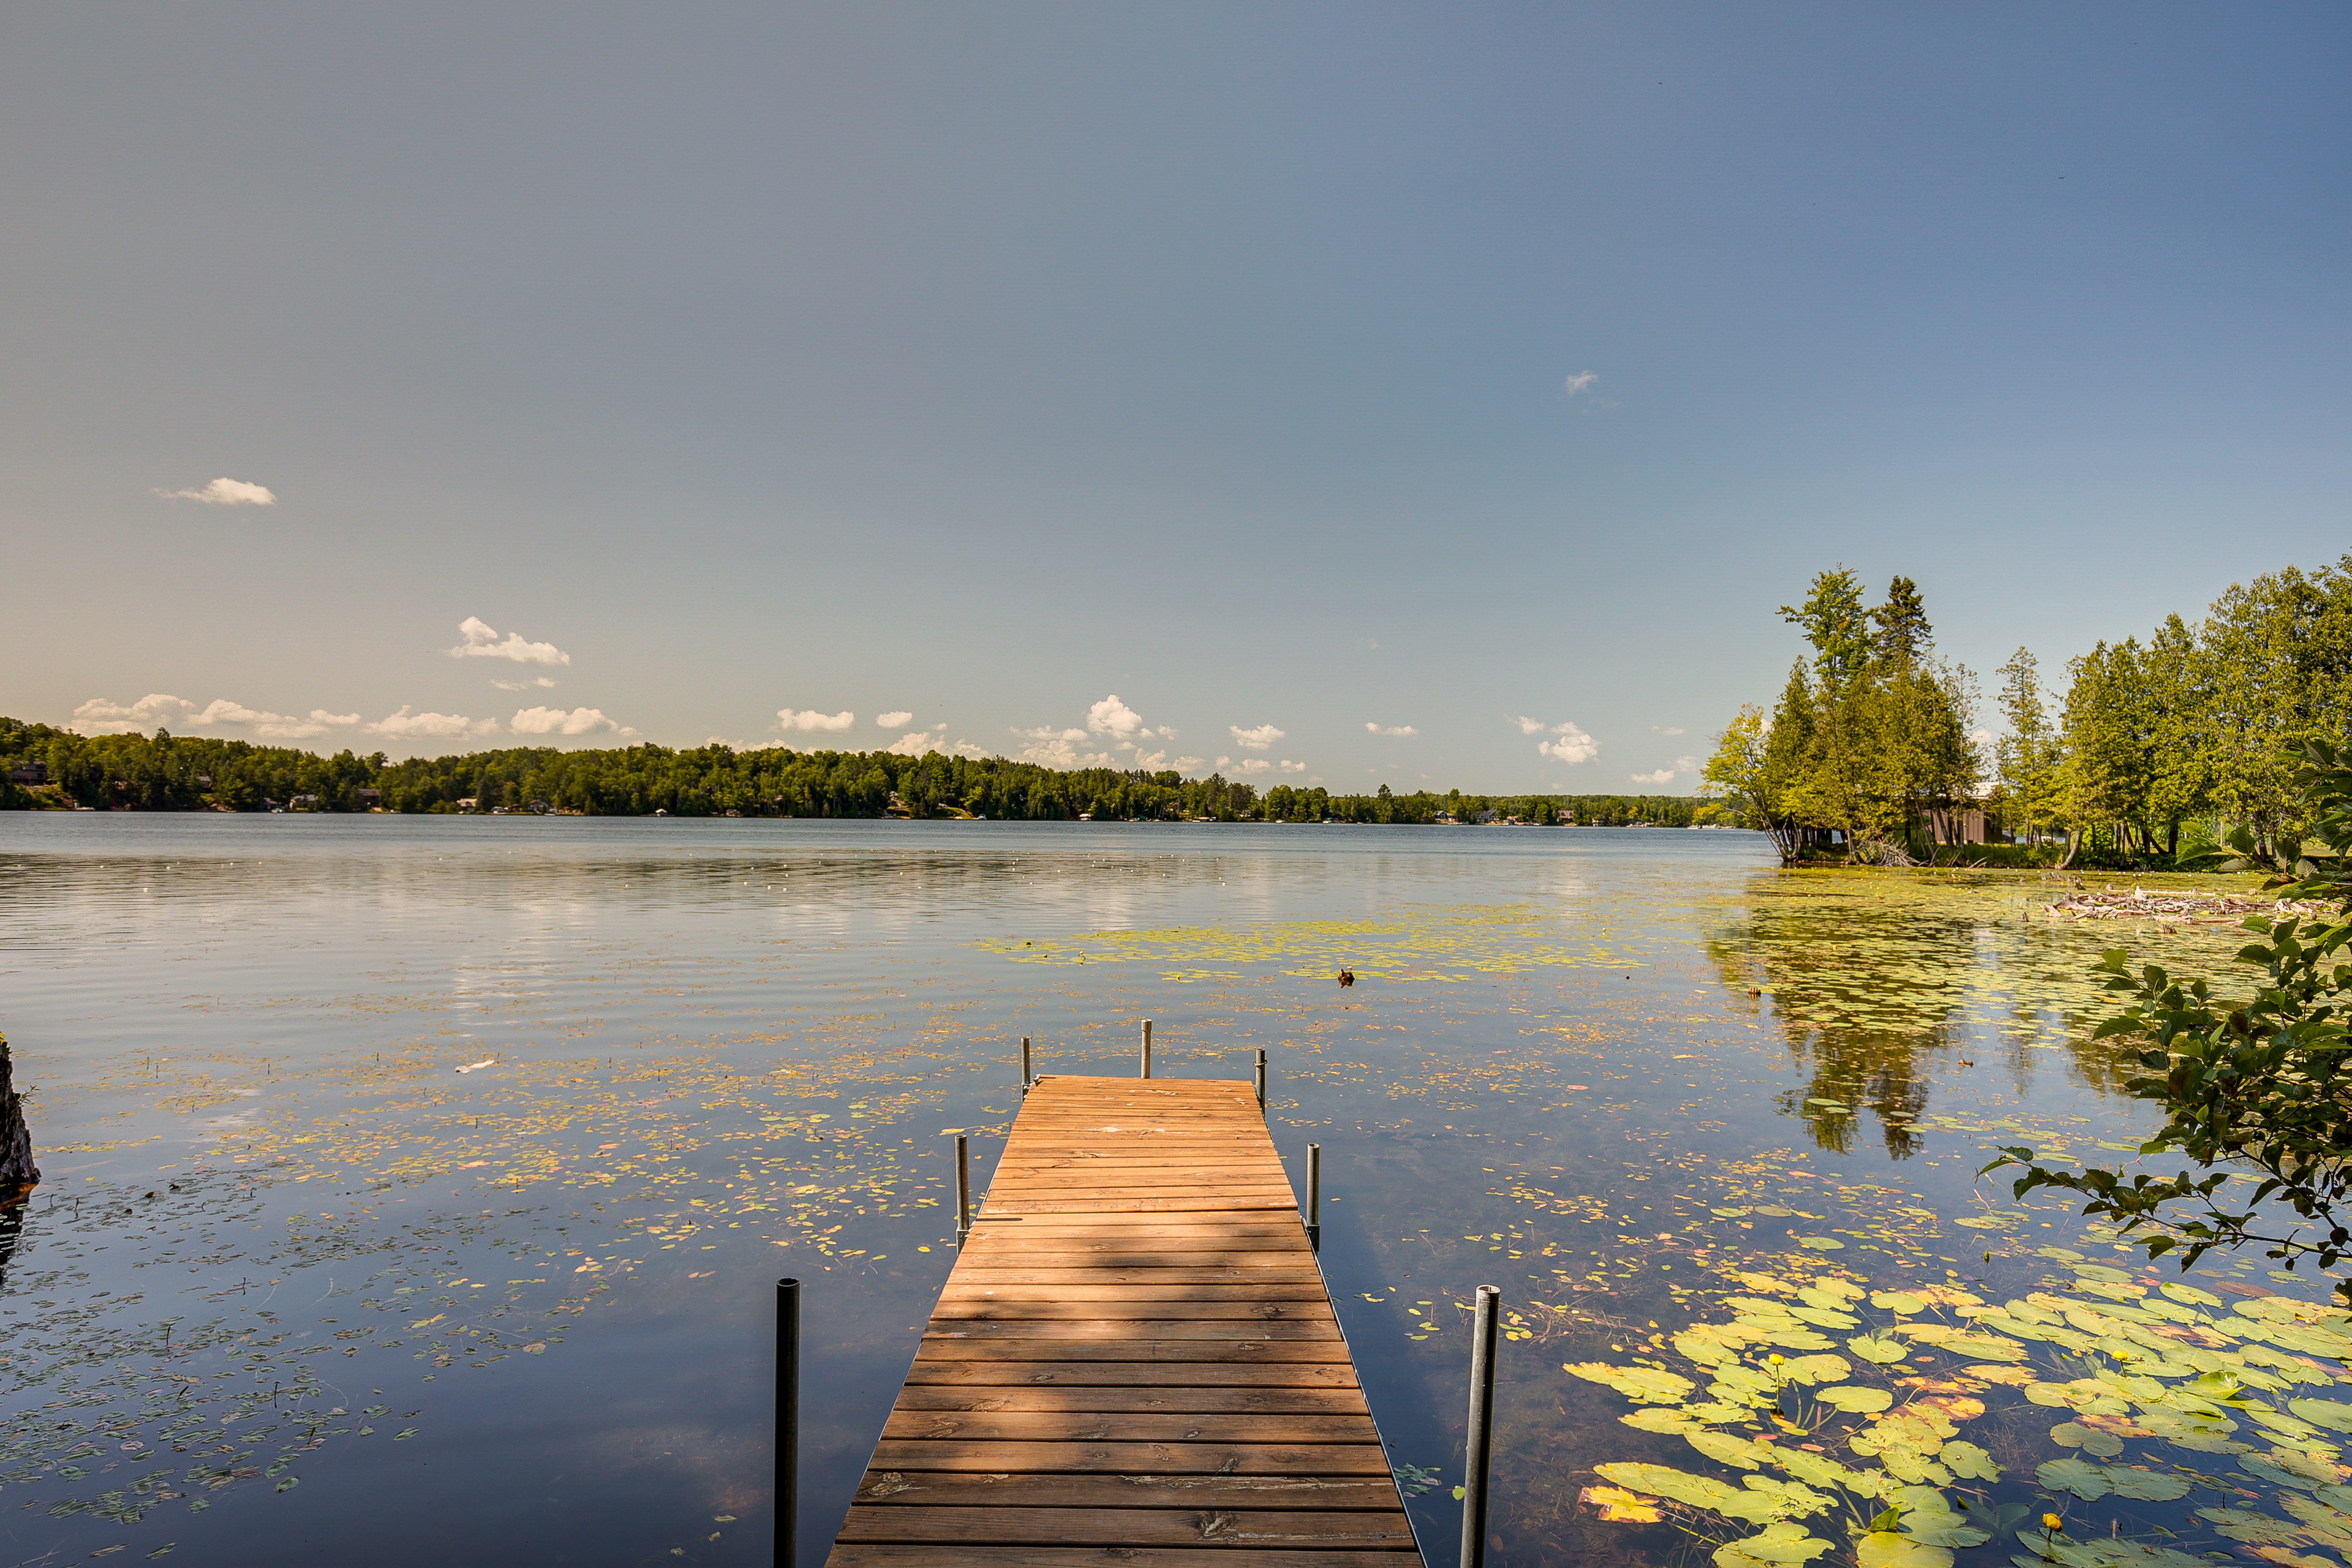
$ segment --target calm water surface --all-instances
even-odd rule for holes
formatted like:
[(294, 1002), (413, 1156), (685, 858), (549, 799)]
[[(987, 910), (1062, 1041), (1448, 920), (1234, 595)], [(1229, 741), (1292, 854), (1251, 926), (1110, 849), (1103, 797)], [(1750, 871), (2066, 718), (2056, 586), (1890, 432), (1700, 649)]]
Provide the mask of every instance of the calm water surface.
[[(1562, 1369), (1595, 1361), (1708, 1376), (1669, 1336), (1809, 1289), (1958, 1291), (1913, 1317), (1849, 1302), (1869, 1326), (1952, 1320), (1955, 1304), (2098, 1286), (2128, 1311), (2154, 1281), (2106, 1237), (1972, 1178), (1989, 1143), (2030, 1141), (2094, 1158), (2147, 1122), (2080, 1027), (2097, 949), (2120, 940), (2220, 969), (2229, 932), (2055, 929), (2038, 879), (1786, 875), (1755, 835), (1664, 831), (0, 814), (0, 1006), (47, 1179), (1, 1243), (0, 1368), (10, 1392), (0, 1472), (0, 1564), (126, 1552), (190, 1563), (766, 1563), (772, 1551), (769, 1324), (774, 1278), (807, 1279), (803, 1550), (822, 1560), (953, 1256), (949, 1130), (968, 1130), (984, 1175), (1018, 1103), (1018, 1042), (1033, 1037), (1041, 1070), (1131, 1072), (1137, 1020), (1152, 1017), (1162, 1075), (1245, 1078), (1255, 1047), (1272, 1055), (1270, 1118), (1296, 1169), (1310, 1139), (1325, 1147), (1325, 1265), (1394, 1463), (1433, 1482), (1412, 1504), (1433, 1560), (1451, 1561), (1470, 1290), (1495, 1282), (1509, 1308), (1495, 1513), (1498, 1565), (1674, 1557), (1690, 1539), (1666, 1523), (1601, 1523), (1576, 1501), (1597, 1463), (1645, 1459), (1736, 1480), (1754, 1460), (1701, 1458), (1677, 1431), (1628, 1427), (1623, 1394)], [(2002, 1469), (1950, 1480), (1952, 1504), (2032, 1504), (2061, 1410), (1921, 1342), (1909, 1363), (1853, 1375), (1944, 1406)], [(2183, 1499), (2115, 1504), (2059, 1497), (2084, 1535), (2215, 1546), (2191, 1510), (2261, 1489), (2242, 1476)], [(2252, 1292), (2317, 1293), (2243, 1259), (2198, 1277)], [(2326, 1427), (2237, 1426), (2333, 1467)], [(2086, 1376), (2096, 1356), (2034, 1342), (2036, 1377)], [(1990, 1565), (2021, 1550), (2009, 1533), (1959, 1555)], [(1831, 1412), (1783, 1397), (1806, 1426)]]

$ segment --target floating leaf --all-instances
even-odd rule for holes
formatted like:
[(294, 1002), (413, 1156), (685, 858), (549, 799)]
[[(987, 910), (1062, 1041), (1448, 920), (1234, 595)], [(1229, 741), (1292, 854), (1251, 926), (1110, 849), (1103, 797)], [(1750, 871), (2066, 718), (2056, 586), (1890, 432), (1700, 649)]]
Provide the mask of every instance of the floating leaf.
[(2044, 1463), (2038, 1468), (2036, 1474), (2041, 1485), (2051, 1491), (2063, 1490), (2089, 1501), (2107, 1495), (2112, 1489), (2104, 1468), (2077, 1458), (2068, 1458)]
[(2110, 1466), (2104, 1468), (2110, 1487), (2116, 1495), (2139, 1500), (2160, 1501), (2176, 1500), (2187, 1494), (2191, 1484), (2187, 1478), (2137, 1468)]
[(1691, 1431), (1683, 1434), (1686, 1442), (1704, 1456), (1745, 1469), (1758, 1468), (1769, 1456), (1762, 1447), (1749, 1440), (1721, 1433), (1707, 1431)]
[(1658, 1433), (1672, 1434), (1688, 1431), (1695, 1426), (1692, 1417), (1683, 1410), (1653, 1406), (1643, 1408), (1617, 1417), (1621, 1423), (1635, 1428)]
[(2278, 1520), (2252, 1510), (2231, 1508), (2202, 1508), (2196, 1510), (2199, 1516), (2213, 1523), (2221, 1535), (2249, 1543), (2291, 1543), (2301, 1540), (2305, 1532), (2299, 1525)]
[(1915, 1315), (1927, 1310), (1927, 1304), (1921, 1298), (1905, 1291), (1874, 1291), (1870, 1296), (1871, 1305), (1874, 1308), (1905, 1316)]
[(2352, 1515), (2342, 1512), (2322, 1502), (2290, 1492), (2280, 1497), (2281, 1505), (2304, 1524), (2306, 1530), (2318, 1540), (2343, 1552), (2352, 1548)]
[(1660, 1465), (1633, 1462), (1611, 1462), (1594, 1466), (1595, 1473), (1607, 1481), (1637, 1491), (1720, 1512), (1726, 1503), (1738, 1500), (1738, 1489), (1709, 1478), (1698, 1476)]
[(1786, 1359), (1776, 1370), (1787, 1381), (1809, 1386), (1845, 1378), (1851, 1374), (1852, 1365), (1843, 1358), (1833, 1354), (1812, 1354)]
[(2012, 1221), (2004, 1217), (1985, 1215), (1987, 1216), (1967, 1216), (1955, 1219), (1951, 1223), (1958, 1226), (1978, 1230), (1997, 1230), (2006, 1228)]
[(1893, 1403), (1892, 1394), (1884, 1389), (1855, 1385), (1843, 1385), (1820, 1390), (1813, 1397), (1839, 1410), (1859, 1415), (1886, 1410)]
[(1950, 1549), (1926, 1544), (1908, 1536), (1893, 1531), (1873, 1531), (1862, 1536), (1855, 1548), (1859, 1568), (1951, 1568), (1954, 1559)]
[(1972, 1442), (1955, 1441), (1947, 1443), (1938, 1456), (1939, 1460), (1959, 1477), (1991, 1481), (1999, 1479), (2001, 1471), (1986, 1449)]
[(1804, 1237), (1798, 1239), (1798, 1245), (1802, 1247), (1818, 1251), (1843, 1250), (1846, 1243), (1834, 1238), (1824, 1237)]
[(1842, 1310), (1815, 1307), (1801, 1307), (1790, 1310), (1793, 1316), (1819, 1326), (1836, 1329), (1847, 1329), (1858, 1326), (1860, 1321), (1852, 1314)]
[(1907, 1348), (1899, 1342), (1884, 1335), (1870, 1335), (1850, 1339), (1845, 1342), (1847, 1349), (1865, 1361), (1879, 1364), (1892, 1364), (1903, 1361), (1908, 1354)]
[(2216, 1308), (2221, 1304), (2221, 1298), (2201, 1289), (2180, 1283), (2167, 1283), (2159, 1287), (2161, 1294), (2173, 1301)]
[(1832, 1543), (1811, 1535), (1801, 1526), (1787, 1521), (1768, 1525), (1759, 1534), (1719, 1547), (1712, 1555), (1719, 1568), (1748, 1568), (1750, 1563), (1782, 1565), (1806, 1563), (1830, 1550)]
[(1563, 1370), (1586, 1380), (1606, 1385), (1637, 1402), (1659, 1405), (1675, 1405), (1687, 1398), (1696, 1386), (1691, 1380), (1673, 1373), (1644, 1367), (1623, 1368), (1599, 1363), (1564, 1363)]
[(2288, 1409), (2296, 1416), (2337, 1432), (2352, 1433), (2352, 1405), (2315, 1398), (2299, 1398), (2288, 1402)]
[(2054, 1441), (2063, 1447), (2082, 1448), (2092, 1455), (2102, 1458), (2111, 1458), (2121, 1453), (2124, 1447), (2122, 1439), (2110, 1432), (2086, 1427), (2074, 1422), (2066, 1422), (2052, 1428), (2050, 1435)]
[(1579, 1494), (1579, 1502), (1593, 1510), (1596, 1518), (1602, 1521), (1652, 1523), (1660, 1521), (1663, 1517), (1654, 1498), (1646, 1498), (1623, 1488), (1607, 1485), (1582, 1489)]

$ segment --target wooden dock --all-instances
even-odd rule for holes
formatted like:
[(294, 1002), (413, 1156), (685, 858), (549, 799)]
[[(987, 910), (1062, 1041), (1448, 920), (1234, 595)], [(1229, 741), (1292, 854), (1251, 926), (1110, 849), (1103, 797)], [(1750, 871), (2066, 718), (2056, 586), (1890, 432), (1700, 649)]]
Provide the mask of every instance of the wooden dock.
[(1192, 1568), (1213, 1562), (1271, 1568), (1417, 1568), (1421, 1563), (1394, 1481), (1253, 1086), (1240, 1082), (1055, 1076), (1040, 1079), (1024, 1100), (982, 1212), (950, 1278), (828, 1563), (830, 1568), (1055, 1568), (1109, 1563), (1130, 1568)]

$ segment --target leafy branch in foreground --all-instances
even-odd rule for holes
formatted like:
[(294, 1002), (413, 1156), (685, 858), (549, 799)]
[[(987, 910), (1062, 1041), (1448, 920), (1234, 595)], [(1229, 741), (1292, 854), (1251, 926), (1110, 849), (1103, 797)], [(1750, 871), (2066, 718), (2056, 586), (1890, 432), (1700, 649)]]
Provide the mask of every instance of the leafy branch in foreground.
[[(2085, 1195), (2084, 1214), (2109, 1216), (2153, 1258), (2178, 1251), (2184, 1270), (2210, 1250), (2263, 1244), (2290, 1268), (2307, 1258), (2324, 1271), (2352, 1254), (2352, 1214), (2340, 1213), (2352, 1188), (2352, 1063), (2347, 1063), (2347, 1014), (2352, 1008), (2352, 749), (2313, 741), (2301, 748), (2298, 783), (2329, 856), (2303, 862), (2304, 879), (2280, 889), (2284, 897), (2335, 903), (2336, 919), (2251, 917), (2243, 924), (2264, 938), (2240, 950), (2236, 959), (2264, 970), (2265, 980), (2246, 1001), (2221, 1001), (2204, 978), (2178, 979), (2153, 963), (2132, 973), (2122, 949), (2103, 955), (2106, 989), (2133, 998), (2119, 1015), (2099, 1025), (2095, 1036), (2147, 1041), (2127, 1090), (2163, 1106), (2169, 1119), (2140, 1152), (2185, 1155), (2192, 1167), (2167, 1177), (2100, 1169), (2056, 1170), (2036, 1163), (2030, 1148), (2007, 1148), (1979, 1173), (2022, 1164), (2015, 1195), (2049, 1185)], [(2250, 1196), (2231, 1198), (2226, 1163), (2259, 1177)], [(2337, 1293), (2352, 1303), (2352, 1279)]]

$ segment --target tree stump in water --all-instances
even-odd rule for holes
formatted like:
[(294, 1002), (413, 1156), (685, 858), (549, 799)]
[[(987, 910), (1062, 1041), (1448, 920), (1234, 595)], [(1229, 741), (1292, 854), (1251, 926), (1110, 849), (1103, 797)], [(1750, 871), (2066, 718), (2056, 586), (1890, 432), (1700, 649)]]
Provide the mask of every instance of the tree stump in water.
[(33, 1157), (29, 1130), (23, 1113), (21, 1098), (14, 1088), (12, 1062), (5, 1035), (0, 1037), (0, 1204), (19, 1201), (40, 1178)]

